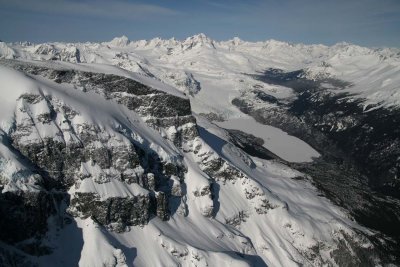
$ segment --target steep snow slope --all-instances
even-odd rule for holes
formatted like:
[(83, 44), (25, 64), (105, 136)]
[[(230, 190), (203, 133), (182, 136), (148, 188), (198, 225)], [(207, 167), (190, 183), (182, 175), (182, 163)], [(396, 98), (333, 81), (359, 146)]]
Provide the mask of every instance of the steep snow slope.
[[(19, 239), (14, 232), (1, 233), (1, 264), (53, 266), (225, 266), (281, 266), (362, 265), (379, 265), (382, 259), (369, 238), (375, 234), (354, 222), (346, 212), (319, 195), (306, 176), (281, 163), (251, 157), (230, 143), (227, 132), (201, 116), (193, 120), (187, 98), (154, 81), (105, 65), (4, 61), (3, 60), (0, 69), (0, 89), (8, 96), (1, 98), (1, 144), (0, 149), (1, 205), (3, 211), (8, 211), (11, 219), (2, 223), (3, 229), (13, 229), (14, 218), (12, 196), (22, 197), (22, 206), (32, 210), (21, 215), (35, 221), (43, 217), (44, 221), (37, 230), (20, 222), (27, 230)], [(35, 200), (42, 194), (46, 196), (40, 203), (41, 212), (36, 212)], [(160, 103), (160, 109), (148, 108), (153, 102)]]

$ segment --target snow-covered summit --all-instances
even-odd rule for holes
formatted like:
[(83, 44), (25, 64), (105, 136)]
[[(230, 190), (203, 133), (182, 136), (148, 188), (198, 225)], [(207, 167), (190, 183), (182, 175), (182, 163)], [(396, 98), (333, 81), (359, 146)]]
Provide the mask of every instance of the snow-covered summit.
[(182, 45), (184, 50), (189, 49), (203, 47), (211, 48), (215, 48), (214, 41), (203, 33), (202, 33), (189, 37), (182, 42)]
[(241, 44), (245, 41), (243, 41), (238, 37), (237, 36), (235, 37), (231, 40), (230, 41), (232, 44), (236, 46)]
[(130, 42), (130, 41), (127, 36), (124, 35), (120, 37), (115, 37), (114, 39), (107, 43), (109, 44), (109, 45), (118, 47), (122, 47), (127, 46)]

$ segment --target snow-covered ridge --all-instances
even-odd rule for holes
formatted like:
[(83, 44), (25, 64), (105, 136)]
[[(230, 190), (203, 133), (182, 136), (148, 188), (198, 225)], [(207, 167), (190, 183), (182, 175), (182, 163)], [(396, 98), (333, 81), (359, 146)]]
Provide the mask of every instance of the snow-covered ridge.
[[(31, 60), (58, 60), (71, 62), (98, 63), (114, 65), (126, 70), (154, 78), (188, 93), (192, 91), (190, 80), (197, 80), (203, 89), (212, 91), (219, 90), (217, 84), (224, 83), (231, 88), (223, 94), (232, 96), (244, 89), (256, 84), (245, 75), (261, 72), (268, 68), (275, 68), (290, 71), (304, 69), (310, 78), (329, 77), (347, 81), (353, 85), (345, 89), (351, 93), (355, 93), (367, 100), (367, 104), (375, 104), (391, 106), (400, 104), (399, 88), (400, 80), (400, 50), (396, 48), (369, 48), (347, 43), (339, 43), (332, 46), (296, 44), (272, 40), (253, 42), (243, 41), (237, 37), (227, 41), (215, 41), (203, 34), (198, 34), (182, 40), (153, 38), (155, 39), (134, 41), (125, 36), (114, 38), (111, 42), (95, 43), (45, 43), (41, 44), (23, 43), (0, 43), (0, 58)], [(205, 100), (204, 93), (198, 95), (194, 108), (197, 113), (208, 109), (214, 110), (215, 104), (212, 100), (208, 105), (209, 94)], [(181, 77), (176, 80), (169, 77)]]
[[(278, 52), (288, 52), (286, 50), (294, 49), (305, 52), (336, 53), (341, 53), (349, 55), (364, 54), (376, 54), (381, 56), (385, 59), (390, 58), (400, 58), (400, 49), (392, 47), (378, 47), (374, 48), (364, 47), (350, 43), (342, 42), (329, 46), (321, 44), (312, 44), (292, 43), (271, 39), (263, 41), (252, 42), (243, 40), (238, 37), (233, 37), (232, 39), (219, 41), (213, 39), (202, 33), (179, 40), (175, 38), (167, 39), (163, 39), (158, 37), (146, 40), (131, 40), (125, 35), (113, 38), (111, 41), (99, 43), (88, 42), (80, 43), (68, 43), (56, 42), (37, 44), (29, 42), (19, 42), (9, 43), (1, 42), (3, 49), (7, 46), (18, 48), (25, 48), (30, 47), (38, 53), (43, 53), (44, 47), (61, 46), (67, 47), (76, 46), (80, 46), (95, 47), (101, 45), (113, 47), (132, 47), (136, 48), (155, 47), (160, 47), (187, 46), (198, 47), (205, 46), (209, 48), (213, 48), (246, 47), (261, 48), (267, 50), (275, 50)], [(29, 49), (31, 53), (33, 51)]]

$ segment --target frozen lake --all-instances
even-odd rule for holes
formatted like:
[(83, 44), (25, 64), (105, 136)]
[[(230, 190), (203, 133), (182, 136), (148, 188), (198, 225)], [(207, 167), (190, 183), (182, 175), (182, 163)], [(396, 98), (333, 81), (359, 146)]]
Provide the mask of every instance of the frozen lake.
[(245, 116), (238, 118), (234, 118), (221, 122), (213, 122), (221, 127), (228, 129), (233, 129), (242, 131), (246, 133), (251, 134), (264, 140), (264, 144), (263, 146), (284, 160), (291, 162), (311, 162), (316, 157), (321, 156), (318, 152), (305, 142), (298, 138), (290, 135), (278, 128), (267, 125), (264, 125), (257, 122), (250, 116)]

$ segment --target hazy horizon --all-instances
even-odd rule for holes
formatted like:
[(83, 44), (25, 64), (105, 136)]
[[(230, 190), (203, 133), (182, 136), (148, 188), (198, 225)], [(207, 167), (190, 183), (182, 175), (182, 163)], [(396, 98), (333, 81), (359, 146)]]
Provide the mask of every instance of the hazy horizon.
[(332, 45), (336, 43), (345, 42), (371, 47), (400, 47), (400, 36), (398, 26), (400, 22), (400, 1), (392, 0), (357, 0), (326, 2), (311, 0), (298, 1), (292, 0), (279, 1), (275, 0), (224, 1), (220, 0), (200, 1), (169, 1), (153, 0), (144, 2), (127, 0), (106, 1), (82, 0), (0, 0), (0, 40), (7, 42), (28, 41), (36, 43), (47, 42), (98, 42), (110, 40), (117, 36), (126, 35), (130, 40), (151, 39), (157, 37), (168, 39), (174, 37), (180, 40), (202, 32), (214, 40), (228, 40), (236, 36), (247, 41), (262, 41), (271, 39), (295, 43)]

